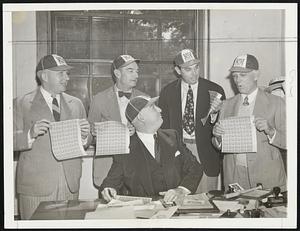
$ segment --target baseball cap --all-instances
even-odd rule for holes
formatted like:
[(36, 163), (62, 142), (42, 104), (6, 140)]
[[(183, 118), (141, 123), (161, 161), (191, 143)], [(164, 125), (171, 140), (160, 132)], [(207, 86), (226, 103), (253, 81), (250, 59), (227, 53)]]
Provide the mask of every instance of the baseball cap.
[(47, 69), (49, 70), (56, 71), (62, 71), (72, 69), (73, 67), (68, 65), (64, 59), (64, 58), (60, 56), (55, 54), (50, 54), (52, 55), (47, 55), (42, 58), (41, 59), (38, 64), (36, 68), (36, 72)]
[(237, 56), (234, 61), (232, 66), (229, 70), (229, 71), (234, 72), (249, 72), (253, 70), (257, 70), (259, 69), (259, 65), (257, 60), (256, 57), (250, 54), (244, 54), (246, 55)]
[(118, 68), (126, 66), (133, 62), (135, 62), (139, 63), (141, 61), (138, 59), (133, 58), (131, 55), (121, 55), (119, 56), (115, 59), (113, 61), (112, 65), (114, 69), (118, 69)]
[(126, 108), (125, 113), (126, 116), (129, 121), (132, 122), (143, 108), (150, 106), (158, 100), (159, 96), (152, 98), (144, 96), (137, 96), (131, 99), (130, 100)]
[(269, 83), (269, 85), (265, 90), (268, 92), (270, 92), (279, 88), (283, 88), (283, 85), (285, 81), (284, 77), (276, 77), (278, 78), (271, 79)]
[(199, 63), (200, 61), (196, 56), (192, 49), (184, 49), (178, 53), (175, 57), (174, 62), (176, 66), (185, 67), (192, 65), (196, 63)]

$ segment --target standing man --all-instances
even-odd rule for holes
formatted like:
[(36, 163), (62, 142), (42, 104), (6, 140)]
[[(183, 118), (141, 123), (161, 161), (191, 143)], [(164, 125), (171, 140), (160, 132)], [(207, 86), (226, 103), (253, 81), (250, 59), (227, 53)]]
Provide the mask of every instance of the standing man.
[[(284, 191), (286, 188), (286, 175), (282, 158), (280, 153), (280, 149), (286, 149), (286, 119), (285, 102), (282, 98), (265, 92), (257, 87), (257, 81), (259, 77), (259, 65), (257, 60), (253, 55), (247, 54), (236, 57), (230, 71), (239, 93), (233, 97), (225, 101), (221, 109), (219, 119), (223, 119), (232, 116), (246, 116), (255, 115), (254, 123), (256, 128), (257, 146), (257, 153), (232, 153), (224, 154), (224, 181), (226, 188), (229, 184), (237, 182), (244, 188), (248, 189), (256, 186), (257, 183), (262, 183), (264, 188), (270, 188), (278, 186)], [(212, 140), (216, 147), (221, 148), (222, 144), (221, 136), (225, 131), (219, 122), (214, 126), (213, 133), (214, 136)]]
[(164, 195), (164, 200), (168, 202), (180, 199), (185, 195), (190, 193), (194, 193), (202, 176), (202, 168), (195, 158), (182, 142), (176, 131), (172, 129), (159, 129), (162, 123), (161, 112), (160, 108), (154, 104), (157, 98), (150, 98), (142, 96), (138, 96), (131, 99), (126, 109), (126, 116), (136, 129), (136, 133), (130, 137), (130, 154), (118, 155), (114, 156), (113, 163), (111, 168), (107, 176), (101, 185), (100, 189), (102, 196), (105, 200), (109, 201), (117, 194), (122, 194), (121, 188), (126, 187), (128, 195), (137, 196), (145, 196), (149, 197), (153, 196)]
[[(218, 176), (220, 172), (220, 153), (215, 149), (211, 143), (212, 129), (217, 115), (218, 109), (217, 105), (210, 105), (210, 96), (209, 91), (215, 91), (221, 94), (223, 100), (225, 96), (224, 90), (217, 84), (200, 77), (200, 69), (199, 65), (200, 61), (191, 49), (184, 49), (177, 54), (174, 60), (175, 70), (180, 77), (166, 86), (160, 93), (159, 106), (162, 110), (163, 123), (162, 128), (170, 128), (174, 129), (183, 137), (183, 141), (196, 157), (198, 161), (202, 164), (204, 171), (203, 176), (196, 193), (206, 192), (217, 189), (218, 181)], [(213, 106), (214, 113), (204, 126), (200, 120), (207, 115), (211, 106)]]
[(81, 158), (61, 161), (57, 161), (52, 153), (50, 139), (48, 130), (51, 125), (51, 122), (72, 119), (80, 119), (81, 136), (84, 145), (86, 144), (90, 130), (89, 124), (86, 119), (86, 113), (83, 104), (79, 99), (65, 93), (66, 87), (69, 79), (67, 71), (73, 67), (68, 65), (62, 57), (52, 54), (43, 57), (39, 62), (36, 68), (36, 73), (39, 86), (36, 90), (16, 99), (14, 103), (14, 151), (21, 151), (17, 167), (17, 192), (19, 195), (19, 202), (21, 219), (29, 219), (41, 201), (66, 200), (78, 199), (78, 195), (81, 173)]
[[(121, 55), (113, 61), (111, 68), (111, 72), (114, 85), (107, 89), (99, 93), (93, 98), (89, 112), (88, 117), (89, 122), (93, 125), (96, 122), (102, 122), (111, 120), (116, 121), (122, 122), (123, 124), (128, 125), (128, 122), (125, 115), (125, 110), (130, 98), (136, 96), (145, 94), (135, 88), (136, 84), (137, 84), (139, 68), (138, 64), (141, 60), (136, 59), (129, 55)], [(112, 157), (108, 157), (100, 158), (98, 157), (94, 159), (93, 176), (94, 183), (98, 188), (102, 182), (112, 163)], [(134, 129), (131, 125), (130, 130), (131, 135), (134, 131)]]

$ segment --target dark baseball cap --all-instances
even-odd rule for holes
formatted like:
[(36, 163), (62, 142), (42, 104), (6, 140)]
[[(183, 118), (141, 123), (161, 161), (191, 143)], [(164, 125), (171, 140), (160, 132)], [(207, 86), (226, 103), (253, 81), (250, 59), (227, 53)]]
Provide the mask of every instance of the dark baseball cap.
[(125, 113), (126, 116), (129, 121), (132, 122), (137, 116), (142, 109), (151, 105), (157, 101), (159, 97), (159, 96), (152, 98), (144, 96), (137, 96), (131, 99), (130, 100), (126, 108)]
[(231, 68), (230, 67), (229, 71), (234, 72), (249, 72), (253, 70), (257, 70), (259, 69), (259, 65), (257, 60), (256, 57), (250, 54), (244, 54), (246, 55), (241, 55), (236, 57)]
[(133, 62), (135, 62), (139, 63), (141, 61), (138, 59), (133, 58), (131, 55), (122, 55), (118, 56), (115, 60), (114, 58), (112, 65), (114, 69), (117, 69), (128, 65)]
[(63, 57), (60, 56), (55, 54), (50, 54), (52, 55), (47, 55), (42, 58), (41, 59), (38, 64), (36, 68), (36, 73), (39, 71), (47, 69), (53, 71), (62, 71), (72, 69), (73, 67), (67, 64)]
[(174, 62), (176, 66), (185, 67), (192, 65), (196, 63), (199, 63), (200, 61), (196, 56), (193, 50), (189, 49), (184, 49), (178, 53), (175, 57)]

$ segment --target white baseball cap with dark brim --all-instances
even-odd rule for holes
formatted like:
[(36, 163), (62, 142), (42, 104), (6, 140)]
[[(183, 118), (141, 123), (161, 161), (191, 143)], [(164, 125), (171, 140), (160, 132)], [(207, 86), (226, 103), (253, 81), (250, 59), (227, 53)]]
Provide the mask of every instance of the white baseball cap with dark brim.
[(187, 67), (193, 65), (197, 63), (200, 63), (200, 59), (197, 58), (196, 55), (193, 50), (189, 49), (184, 49), (178, 53), (175, 57), (174, 62), (176, 66), (185, 67)]
[(137, 96), (131, 99), (130, 100), (126, 108), (125, 113), (126, 117), (130, 122), (134, 121), (134, 120), (142, 109), (152, 105), (153, 104), (158, 100), (159, 96), (151, 98), (150, 97), (142, 96)]
[(234, 61), (232, 67), (228, 70), (231, 72), (249, 72), (254, 70), (258, 70), (259, 69), (259, 65), (257, 60), (255, 56), (248, 54), (245, 55), (237, 56)]

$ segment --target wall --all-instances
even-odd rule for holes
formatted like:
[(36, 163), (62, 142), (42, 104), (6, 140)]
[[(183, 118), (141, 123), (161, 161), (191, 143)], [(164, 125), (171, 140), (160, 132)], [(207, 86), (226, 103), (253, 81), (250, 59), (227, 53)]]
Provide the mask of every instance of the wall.
[(284, 22), (283, 17), (284, 11), (280, 10), (209, 10), (209, 35), (210, 39), (209, 46), (209, 79), (223, 86), (227, 97), (233, 96), (234, 92), (231, 86), (230, 79), (227, 78), (229, 74), (228, 70), (231, 66), (235, 57), (242, 54), (249, 53), (255, 55), (259, 62), (261, 75), (258, 81), (258, 86), (267, 86), (270, 80), (275, 77), (284, 76), (284, 65), (285, 61), (284, 50), (284, 44), (280, 41), (284, 33)]
[(37, 61), (36, 56), (37, 51), (36, 40), (36, 13), (32, 11), (16, 11), (12, 13), (12, 30), (13, 50), (12, 48), (13, 56), (13, 97), (19, 96), (31, 91), (36, 88), (35, 75), (35, 69)]

